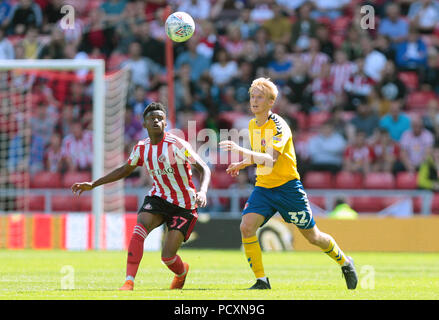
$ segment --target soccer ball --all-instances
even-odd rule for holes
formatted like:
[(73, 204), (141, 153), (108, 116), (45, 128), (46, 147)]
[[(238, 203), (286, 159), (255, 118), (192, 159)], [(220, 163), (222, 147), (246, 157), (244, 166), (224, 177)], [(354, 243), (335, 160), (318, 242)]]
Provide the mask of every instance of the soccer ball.
[(174, 12), (168, 17), (165, 23), (165, 29), (167, 34), (170, 39), (176, 42), (182, 42), (186, 41), (191, 38), (195, 30), (195, 24), (193, 18), (188, 14), (184, 12)]

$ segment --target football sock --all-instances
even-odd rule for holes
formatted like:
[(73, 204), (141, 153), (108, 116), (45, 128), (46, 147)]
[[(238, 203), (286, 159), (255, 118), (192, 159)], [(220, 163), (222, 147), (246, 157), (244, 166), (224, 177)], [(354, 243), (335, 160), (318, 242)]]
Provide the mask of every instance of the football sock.
[(323, 250), (324, 252), (334, 260), (341, 266), (342, 266), (348, 265), (349, 261), (343, 252), (338, 246), (334, 239), (331, 236), (330, 243), (327, 249)]
[(145, 238), (147, 237), (148, 233), (144, 226), (140, 224), (136, 224), (129, 244), (128, 251), (127, 263), (126, 276), (126, 280), (130, 280), (134, 281), (140, 262), (143, 256)]
[(174, 256), (169, 258), (166, 258), (162, 257), (162, 262), (174, 273), (178, 276), (182, 276), (186, 274), (186, 271), (183, 262), (179, 256), (177, 255)]
[(262, 262), (262, 255), (261, 250), (257, 236), (247, 238), (243, 238), (242, 241), (244, 248), (245, 254), (252, 270), (256, 278), (264, 278), (265, 276), (264, 270)]

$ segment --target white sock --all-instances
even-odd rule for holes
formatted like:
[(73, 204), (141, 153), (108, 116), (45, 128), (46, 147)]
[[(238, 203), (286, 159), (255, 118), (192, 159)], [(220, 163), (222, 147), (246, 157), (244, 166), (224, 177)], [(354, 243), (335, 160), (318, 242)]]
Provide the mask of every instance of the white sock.
[(134, 277), (130, 276), (127, 276), (126, 279), (126, 281), (130, 280), (134, 282)]
[(262, 278), (257, 278), (257, 280), (261, 280), (265, 282), (266, 283), (268, 283), (267, 277), (260, 277)]

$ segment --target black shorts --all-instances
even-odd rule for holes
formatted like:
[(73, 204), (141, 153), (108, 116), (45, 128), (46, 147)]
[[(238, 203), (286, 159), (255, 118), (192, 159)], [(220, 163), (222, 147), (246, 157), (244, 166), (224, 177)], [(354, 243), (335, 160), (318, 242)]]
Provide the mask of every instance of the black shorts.
[(198, 217), (197, 209), (189, 210), (191, 209), (186, 209), (171, 203), (159, 197), (155, 196), (146, 196), (142, 205), (138, 212), (138, 214), (142, 212), (148, 212), (154, 214), (161, 214), (165, 219), (166, 225), (169, 230), (178, 230), (182, 232), (184, 236), (184, 241), (187, 241), (194, 227)]

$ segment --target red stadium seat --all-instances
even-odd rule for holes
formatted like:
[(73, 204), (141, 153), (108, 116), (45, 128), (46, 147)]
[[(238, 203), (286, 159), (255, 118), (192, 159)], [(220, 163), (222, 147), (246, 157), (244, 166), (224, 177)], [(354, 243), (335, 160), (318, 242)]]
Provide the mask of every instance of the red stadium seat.
[(78, 211), (85, 212), (91, 212), (92, 210), (92, 198), (90, 195), (86, 196), (87, 195), (81, 195), (80, 197), (75, 199), (79, 204), (79, 206)]
[(18, 188), (25, 188), (29, 186), (30, 184), (30, 174), (27, 172), (14, 172), (9, 175), (9, 182), (13, 184)]
[(419, 80), (418, 76), (416, 72), (407, 71), (403, 71), (398, 73), (398, 77), (405, 85), (408, 89), (412, 91), (417, 89), (419, 86)]
[(332, 172), (324, 172), (310, 171), (305, 174), (304, 182), (304, 186), (305, 188), (316, 189), (326, 189), (333, 188), (333, 177), (331, 173)]
[(409, 110), (416, 109), (426, 109), (427, 107), (428, 102), (432, 99), (437, 99), (437, 97), (434, 92), (430, 91), (417, 91), (410, 93), (407, 98), (407, 107)]
[(363, 184), (363, 175), (360, 173), (353, 173), (346, 171), (341, 171), (336, 174), (335, 179), (335, 186), (333, 186), (337, 189), (358, 189), (362, 188)]
[(317, 129), (325, 122), (329, 119), (330, 119), (330, 113), (321, 111), (322, 112), (319, 112), (311, 113), (308, 118), (308, 122), (310, 130), (311, 129)]
[(373, 172), (368, 174), (367, 174), (364, 179), (364, 188), (369, 189), (391, 189), (395, 188), (395, 181), (394, 176), (390, 173), (381, 173)]
[(213, 172), (211, 180), (212, 186), (214, 188), (223, 189), (227, 189), (230, 185), (235, 183), (236, 179), (228, 174), (224, 171), (220, 170), (222, 171), (217, 171)]
[(435, 192), (433, 197), (432, 204), (432, 213), (435, 214), (439, 214), (439, 192)]
[(32, 194), (25, 197), (21, 196), (17, 197), (17, 209), (24, 209), (26, 208), (26, 206), (29, 211), (36, 211), (41, 212), (45, 211), (45, 196), (43, 195), (34, 195)]
[(310, 202), (311, 202), (315, 205), (323, 209), (327, 208), (326, 207), (325, 198), (324, 196), (308, 196), (309, 203)]
[(379, 197), (369, 197), (365, 196), (363, 197), (352, 197), (350, 201), (351, 207), (356, 211), (362, 213), (375, 213), (385, 208), (385, 204), (383, 202), (383, 198)]
[(70, 188), (74, 183), (79, 182), (86, 182), (91, 181), (91, 173), (89, 172), (69, 172), (65, 173), (62, 179), (62, 186), (65, 188)]
[(407, 190), (417, 189), (417, 173), (403, 172), (399, 172), (396, 176), (396, 188), (399, 189), (409, 189)]
[(30, 182), (30, 187), (33, 188), (61, 188), (62, 186), (62, 178), (60, 173), (46, 172), (39, 172), (32, 176)]
[(75, 212), (79, 211), (80, 198), (77, 198), (77, 196), (63, 195), (53, 195), (51, 198), (52, 209), (53, 211), (62, 212)]
[(125, 210), (128, 212), (137, 212), (138, 208), (138, 197), (135, 195), (125, 195)]

